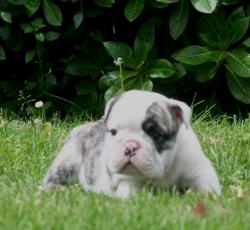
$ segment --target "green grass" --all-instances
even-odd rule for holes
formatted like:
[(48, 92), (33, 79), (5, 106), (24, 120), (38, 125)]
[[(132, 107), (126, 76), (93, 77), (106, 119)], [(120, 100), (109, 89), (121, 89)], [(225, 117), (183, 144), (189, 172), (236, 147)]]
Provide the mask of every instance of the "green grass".
[[(215, 120), (209, 120), (197, 119), (194, 123), (194, 127), (205, 151), (215, 166), (222, 185), (222, 196), (218, 197), (190, 192), (182, 196), (162, 191), (153, 196), (144, 190), (130, 199), (123, 201), (118, 199), (90, 193), (84, 193), (80, 186), (70, 186), (63, 190), (54, 190), (47, 193), (38, 193), (37, 187), (56, 154), (69, 130), (77, 124), (63, 122), (55, 125), (45, 124), (36, 125), (15, 120), (11, 121), (0, 120), (0, 229), (108, 229), (211, 229), (223, 229), (227, 230), (244, 229), (250, 229), (250, 119), (243, 121), (236, 121), (223, 118)], [(200, 206), (205, 206), (205, 212)]]

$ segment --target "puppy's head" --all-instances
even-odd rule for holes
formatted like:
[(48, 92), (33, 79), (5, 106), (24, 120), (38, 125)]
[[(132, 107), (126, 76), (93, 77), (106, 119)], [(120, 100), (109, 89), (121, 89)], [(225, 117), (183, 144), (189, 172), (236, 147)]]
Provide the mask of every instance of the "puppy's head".
[(157, 93), (133, 90), (125, 93), (118, 97), (111, 99), (107, 104), (105, 110), (105, 121), (107, 128), (107, 133), (105, 138), (105, 142), (107, 166), (111, 173), (131, 174), (135, 176), (141, 176), (149, 178), (159, 179), (164, 175), (166, 168), (173, 160), (176, 149), (176, 141), (180, 127), (182, 126), (183, 122), (189, 122), (191, 114), (191, 110), (185, 103), (171, 99)]

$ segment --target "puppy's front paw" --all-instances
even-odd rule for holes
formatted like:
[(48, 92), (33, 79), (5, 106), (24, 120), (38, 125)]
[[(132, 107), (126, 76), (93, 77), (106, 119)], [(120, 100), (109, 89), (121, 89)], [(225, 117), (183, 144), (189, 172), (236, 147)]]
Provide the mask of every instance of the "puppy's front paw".
[(116, 194), (119, 198), (126, 199), (133, 195), (134, 194), (139, 190), (139, 188), (129, 181), (123, 180), (122, 180), (118, 183), (116, 191)]

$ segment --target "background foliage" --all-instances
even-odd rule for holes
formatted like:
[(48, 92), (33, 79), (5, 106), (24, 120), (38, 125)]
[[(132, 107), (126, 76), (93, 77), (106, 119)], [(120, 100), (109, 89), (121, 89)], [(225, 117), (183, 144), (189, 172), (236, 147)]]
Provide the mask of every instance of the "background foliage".
[[(1, 0), (0, 7), (0, 106), (25, 115), (34, 115), (34, 102), (40, 100), (45, 102), (44, 110), (53, 111), (60, 111), (63, 115), (77, 113), (85, 111), (98, 115), (102, 108), (104, 101), (124, 90), (135, 88), (159, 91), (169, 96), (178, 98), (190, 103), (196, 95), (196, 101), (206, 99), (206, 105), (215, 105), (214, 112), (236, 112), (240, 109), (245, 112), (250, 103), (250, 44), (249, 27), (250, 5), (246, 0), (130, 0), (126, 1), (100, 0), (87, 1), (79, 0)], [(116, 66), (113, 61), (121, 56), (123, 61), (121, 66)]]

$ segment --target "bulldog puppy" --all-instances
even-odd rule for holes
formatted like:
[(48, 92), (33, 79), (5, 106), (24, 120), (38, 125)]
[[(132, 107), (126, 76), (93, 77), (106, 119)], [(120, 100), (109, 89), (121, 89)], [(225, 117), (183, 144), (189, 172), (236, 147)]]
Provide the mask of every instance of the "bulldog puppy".
[(213, 167), (208, 159), (204, 154), (197, 138), (191, 127), (191, 108), (184, 103), (180, 101), (168, 98), (158, 93), (134, 90), (132, 90), (112, 99), (106, 104), (104, 118), (95, 122), (89, 123), (73, 129), (43, 180), (43, 189), (47, 189), (57, 184), (67, 184), (75, 181), (80, 183), (85, 191), (91, 191), (126, 198), (150, 182), (152, 186), (170, 189), (185, 189), (189, 188), (201, 192), (213, 192), (217, 194), (221, 193), (219, 181)]

